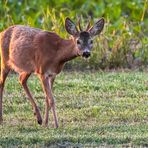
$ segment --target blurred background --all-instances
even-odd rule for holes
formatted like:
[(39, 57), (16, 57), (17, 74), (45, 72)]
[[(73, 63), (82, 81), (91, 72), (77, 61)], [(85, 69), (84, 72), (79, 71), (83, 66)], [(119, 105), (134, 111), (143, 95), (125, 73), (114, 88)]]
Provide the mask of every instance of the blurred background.
[(127, 1), (119, 0), (77, 0), (73, 1), (67, 0), (57, 0), (59, 1), (51, 0), (36, 0), (32, 1), (28, 0), (0, 0), (0, 32), (6, 28), (11, 25), (18, 24), (28, 25), (33, 27), (37, 27), (43, 29), (56, 32), (62, 37), (66, 38), (69, 36), (66, 32), (64, 26), (64, 21), (67, 16), (74, 20), (76, 23), (78, 15), (81, 17), (81, 21), (83, 28), (87, 23), (89, 18), (91, 18), (91, 24), (101, 17), (104, 17), (106, 22), (105, 27), (103, 31), (95, 40), (95, 44), (93, 49), (93, 53), (90, 59), (86, 61), (79, 58), (75, 60), (71, 61), (66, 64), (65, 69), (76, 69), (81, 70), (92, 69), (96, 70), (101, 69), (124, 68), (138, 69), (142, 69), (148, 66), (148, 0), (125, 0)]

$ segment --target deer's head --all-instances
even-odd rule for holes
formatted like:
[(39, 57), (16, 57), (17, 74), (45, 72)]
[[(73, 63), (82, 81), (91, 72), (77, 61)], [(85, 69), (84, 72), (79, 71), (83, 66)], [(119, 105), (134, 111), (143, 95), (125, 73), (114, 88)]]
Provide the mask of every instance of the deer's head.
[(74, 22), (69, 18), (66, 18), (65, 23), (65, 27), (67, 32), (74, 37), (76, 44), (76, 46), (79, 51), (78, 50), (79, 54), (80, 55), (86, 58), (88, 58), (90, 56), (92, 47), (93, 47), (93, 38), (97, 35), (99, 35), (102, 30), (104, 26), (104, 19), (102, 18), (97, 21), (91, 28), (90, 23), (90, 21), (88, 24), (85, 30), (86, 31), (83, 31), (80, 25), (80, 20), (78, 21), (79, 29), (78, 31), (78, 29)]

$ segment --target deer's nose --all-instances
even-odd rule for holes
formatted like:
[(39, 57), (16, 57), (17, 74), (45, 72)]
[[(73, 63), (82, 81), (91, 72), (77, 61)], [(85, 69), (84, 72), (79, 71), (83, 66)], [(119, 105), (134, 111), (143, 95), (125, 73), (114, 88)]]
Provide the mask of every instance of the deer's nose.
[(82, 54), (83, 57), (87, 58), (91, 55), (89, 51), (87, 51), (83, 52), (83, 56)]

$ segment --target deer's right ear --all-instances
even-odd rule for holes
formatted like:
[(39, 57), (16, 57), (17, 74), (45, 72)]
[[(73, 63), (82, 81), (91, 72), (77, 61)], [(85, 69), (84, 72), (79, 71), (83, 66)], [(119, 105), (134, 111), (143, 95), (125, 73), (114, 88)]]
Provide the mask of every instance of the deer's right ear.
[(79, 34), (79, 32), (76, 26), (73, 21), (69, 18), (67, 17), (65, 20), (65, 28), (68, 33), (74, 36), (78, 36)]

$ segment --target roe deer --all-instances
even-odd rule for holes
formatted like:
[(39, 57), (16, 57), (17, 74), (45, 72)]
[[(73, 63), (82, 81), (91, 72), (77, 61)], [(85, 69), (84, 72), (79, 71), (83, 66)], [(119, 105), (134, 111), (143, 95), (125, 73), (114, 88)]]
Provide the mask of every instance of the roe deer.
[(45, 101), (45, 110), (44, 123), (46, 127), (48, 125), (49, 107), (53, 114), (54, 120), (54, 124), (57, 129), (58, 125), (58, 121), (55, 109), (55, 102), (52, 93), (52, 86), (55, 78), (58, 73), (60, 73), (65, 63), (66, 62), (75, 58), (75, 57), (82, 56), (86, 58), (90, 57), (90, 52), (93, 46), (93, 37), (99, 34), (102, 30), (104, 26), (104, 19), (102, 18), (100, 19), (91, 27), (89, 22), (85, 31), (81, 30), (80, 21), (79, 22), (79, 31), (77, 26), (73, 21), (66, 17), (65, 21), (65, 25), (66, 31), (73, 37), (69, 39), (63, 39), (55, 33), (42, 30), (36, 28), (32, 28), (28, 26), (17, 25), (11, 26), (7, 29), (0, 33), (1, 62), (1, 68), (0, 91), (0, 121), (2, 122), (3, 118), (2, 117), (2, 100), (4, 84), (7, 76), (10, 70), (13, 70), (19, 73), (19, 80), (25, 91), (31, 104), (38, 123), (42, 125), (42, 119), (40, 111), (33, 98), (28, 88), (27, 84), (27, 80), (32, 72), (38, 75), (42, 84), (43, 90), (46, 96)]

